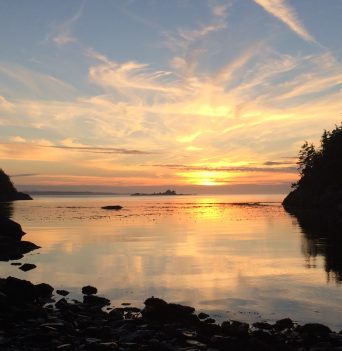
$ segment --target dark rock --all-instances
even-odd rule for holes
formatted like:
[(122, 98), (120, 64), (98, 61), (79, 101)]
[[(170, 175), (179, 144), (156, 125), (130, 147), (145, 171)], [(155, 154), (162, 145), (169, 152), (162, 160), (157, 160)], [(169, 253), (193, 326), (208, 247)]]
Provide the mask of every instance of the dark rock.
[(211, 324), (216, 322), (215, 319), (212, 318), (208, 318), (203, 321), (206, 323), (207, 323)]
[(19, 224), (1, 215), (0, 216), (0, 261), (5, 261), (21, 259), (23, 255), (40, 247), (30, 242), (24, 241), (20, 241), (23, 235), (25, 234)]
[(69, 303), (68, 302), (65, 298), (62, 298), (55, 303), (55, 307), (61, 310), (65, 309), (69, 307)]
[(1, 215), (0, 216), (0, 235), (16, 241), (20, 241), (22, 237), (25, 233), (22, 229), (20, 224), (12, 220)]
[(51, 285), (44, 283), (40, 283), (42, 284), (36, 284), (35, 286), (36, 294), (38, 297), (45, 298), (50, 298), (52, 295), (54, 289)]
[(123, 309), (119, 309), (118, 308), (111, 310), (108, 314), (108, 315), (110, 319), (115, 321), (118, 320), (122, 320), (124, 316), (124, 312)]
[(1, 290), (7, 297), (12, 303), (21, 304), (32, 302), (37, 299), (36, 287), (30, 282), (26, 280), (22, 280), (14, 277), (9, 277), (5, 279), (5, 280)]
[(272, 330), (273, 328), (274, 327), (270, 324), (266, 322), (256, 322), (252, 324), (253, 327), (259, 329), (268, 330)]
[(304, 351), (304, 349), (298, 348), (291, 348), (287, 346), (283, 345), (277, 345), (276, 339), (269, 334), (263, 331), (259, 330), (252, 333), (252, 336), (249, 338), (248, 343), (249, 348), (246, 348), (249, 350), (254, 351), (276, 351), (280, 350), (285, 351), (291, 350)]
[(152, 320), (171, 321), (185, 321), (192, 323), (197, 323), (199, 320), (197, 316), (193, 314), (195, 309), (189, 306), (185, 306), (178, 304), (168, 303), (161, 299), (152, 297), (147, 299), (144, 303), (145, 307), (141, 312), (144, 318)]
[[(121, 350), (116, 342), (101, 342), (99, 343), (93, 343), (89, 345), (89, 350), (92, 351), (98, 351), (117, 350)], [(137, 348), (131, 347), (133, 348), (127, 348), (127, 350), (134, 350)]]
[(24, 200), (33, 200), (33, 198), (29, 195), (25, 193), (19, 192), (17, 192), (10, 195), (5, 195), (7, 196), (0, 195), (0, 201), (3, 202), (13, 201)]
[(93, 295), (84, 295), (83, 298), (83, 303), (90, 305), (103, 307), (110, 304), (110, 300), (106, 298)]
[(201, 320), (208, 318), (210, 316), (208, 314), (201, 312), (198, 314), (198, 318)]
[(58, 295), (65, 296), (69, 295), (69, 291), (67, 291), (62, 289), (60, 290), (56, 290), (56, 292)]
[(332, 332), (331, 329), (324, 325), (317, 323), (308, 323), (298, 328), (298, 331), (302, 334), (312, 335), (319, 336), (326, 336), (330, 334)]
[(8, 299), (6, 295), (2, 292), (0, 290), (0, 306), (2, 307), (8, 304)]
[(251, 336), (255, 339), (257, 339), (262, 342), (268, 344), (273, 344), (275, 340), (275, 336), (268, 331), (262, 330), (256, 330), (251, 333)]
[(123, 207), (119, 205), (107, 205), (109, 206), (105, 206), (101, 207), (101, 209), (112, 210), (121, 210)]
[(186, 340), (186, 343), (191, 346), (195, 347), (195, 350), (205, 350), (207, 349), (207, 345), (201, 342), (196, 340), (193, 340), (189, 339), (191, 340)]
[(237, 321), (233, 321), (229, 322), (230, 321), (225, 321), (221, 324), (222, 332), (224, 335), (235, 336), (247, 336), (248, 334), (249, 328), (249, 324), (247, 323)]
[(274, 325), (274, 329), (280, 331), (282, 331), (286, 329), (292, 329), (294, 325), (293, 321), (289, 318), (283, 318), (285, 319), (278, 320)]
[(135, 307), (134, 307), (128, 306), (130, 307), (125, 307), (121, 309), (125, 312), (138, 313), (142, 311), (139, 308)]
[(16, 266), (20, 266), (23, 264), (19, 262), (12, 262), (11, 265)]
[(87, 286), (82, 287), (82, 293), (87, 295), (91, 295), (96, 294), (98, 290), (96, 289), (98, 288), (89, 285)]
[(25, 254), (29, 252), (38, 248), (40, 248), (39, 247), (29, 242), (23, 241), (18, 241), (10, 239), (7, 238), (9, 237), (2, 237), (2, 241), (0, 235), (0, 261), (18, 260), (19, 259), (23, 258), (23, 254)]
[(66, 351), (73, 350), (72, 344), (63, 344), (58, 346), (57, 345), (56, 350), (61, 351)]
[(201, 321), (196, 325), (196, 329), (197, 333), (201, 336), (208, 337), (212, 337), (213, 335), (217, 335), (222, 333), (222, 329), (219, 325), (215, 324), (209, 324)]
[[(157, 318), (149, 319), (138, 315), (131, 319), (126, 319), (131, 310), (140, 311), (132, 307), (118, 307), (107, 313), (101, 310), (101, 305), (85, 303), (70, 303), (64, 298), (59, 299), (54, 308), (48, 308), (40, 297), (47, 294), (40, 291), (52, 292), (53, 288), (46, 284), (33, 285), (29, 282), (9, 277), (0, 281), (0, 349), (5, 351), (72, 350), (163, 351), (198, 351), (203, 350), (210, 351), (278, 351), (307, 350), (311, 351), (340, 350), (342, 343), (342, 335), (331, 332), (329, 328), (320, 324), (308, 324), (291, 331), (291, 320), (286, 319), (276, 322), (277, 327), (264, 322), (253, 323), (253, 327), (258, 329), (249, 330), (249, 324), (236, 321), (223, 322), (221, 326), (201, 321), (196, 317), (197, 322), (192, 324), (193, 311), (191, 307), (168, 303), (163, 300), (155, 298), (146, 300), (146, 306), (159, 312), (174, 313), (176, 309), (181, 315), (190, 316), (185, 318), (168, 317), (163, 319), (157, 314)], [(14, 305), (12, 291), (22, 294), (31, 293), (32, 296), (27, 304)], [(94, 295), (85, 295), (84, 299), (90, 302), (108, 300)]]
[(25, 272), (36, 268), (37, 266), (34, 264), (27, 263), (23, 264), (23, 265), (19, 267), (19, 269)]
[(20, 244), (20, 250), (22, 254), (25, 254), (37, 249), (42, 248), (31, 242), (27, 241), (21, 241)]
[(215, 335), (211, 337), (210, 341), (212, 346), (221, 350), (228, 350), (234, 346), (235, 342), (235, 340), (231, 338), (233, 337), (219, 335)]

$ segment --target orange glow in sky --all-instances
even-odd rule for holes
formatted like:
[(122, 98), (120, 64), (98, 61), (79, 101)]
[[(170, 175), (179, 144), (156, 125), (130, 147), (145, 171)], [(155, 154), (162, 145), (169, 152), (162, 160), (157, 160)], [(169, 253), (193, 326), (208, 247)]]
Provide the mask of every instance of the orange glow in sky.
[[(168, 187), (187, 189), (192, 186), (204, 186), (226, 192), (236, 189), (242, 192), (251, 190), (266, 191), (271, 184), (277, 192), (287, 192), (292, 182), (296, 180), (296, 158), (299, 148), (305, 140), (317, 143), (324, 129), (329, 130), (341, 120), (342, 56), (338, 34), (342, 30), (340, 1), (330, 0), (328, 6), (310, 2), (252, 0), (243, 2), (222, 0), (213, 1), (159, 2), (117, 1), (106, 3), (89, 2), (73, 3), (63, 0), (53, 4), (40, 0), (34, 6), (14, 0), (3, 5), (0, 15), (0, 29), (3, 50), (0, 55), (0, 167), (12, 176), (15, 184), (21, 189), (99, 189), (117, 191), (149, 187), (158, 191)], [(30, 18), (33, 26), (26, 26)]]

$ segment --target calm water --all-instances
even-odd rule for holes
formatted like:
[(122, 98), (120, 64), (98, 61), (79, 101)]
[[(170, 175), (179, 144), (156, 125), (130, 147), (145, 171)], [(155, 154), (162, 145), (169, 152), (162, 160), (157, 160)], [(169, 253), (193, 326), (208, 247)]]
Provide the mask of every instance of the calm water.
[[(12, 275), (36, 282), (49, 282), (56, 288), (63, 288), (72, 292), (71, 298), (80, 298), (80, 288), (88, 284), (95, 285), (101, 294), (111, 298), (113, 305), (129, 302), (140, 307), (145, 299), (153, 295), (170, 301), (193, 305), (197, 310), (208, 312), (219, 321), (227, 318), (250, 321), (265, 320), (273, 321), (288, 316), (301, 323), (309, 321), (324, 322), (339, 331), (342, 327), (341, 311), (342, 302), (339, 251), (318, 233), (313, 233), (295, 218), (284, 212), (280, 204), (281, 196), (222, 196), (136, 197), (41, 197), (31, 201), (16, 202), (10, 210), (13, 219), (19, 222), (27, 233), (24, 239), (34, 242), (42, 248), (24, 257), (21, 262), (35, 263), (38, 268), (25, 273), (6, 262), (0, 262), (0, 276)], [(101, 210), (102, 205), (119, 204), (125, 207), (120, 211)], [(262, 201), (260, 205), (246, 204), (247, 202)]]

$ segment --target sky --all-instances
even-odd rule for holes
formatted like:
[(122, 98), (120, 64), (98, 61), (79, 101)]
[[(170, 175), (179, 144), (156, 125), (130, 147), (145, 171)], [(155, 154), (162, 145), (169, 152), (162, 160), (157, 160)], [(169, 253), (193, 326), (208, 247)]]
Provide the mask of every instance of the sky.
[(197, 0), (38, 0), (32, 1), (0, 0), (0, 165), (10, 176), (19, 189), (88, 190), (121, 192), (174, 189), (182, 191), (238, 193), (288, 192), (291, 183), (298, 179), (296, 162), (299, 149), (306, 139), (317, 144), (324, 129), (330, 130), (342, 121), (342, 46), (340, 41), (342, 30), (342, 0)]

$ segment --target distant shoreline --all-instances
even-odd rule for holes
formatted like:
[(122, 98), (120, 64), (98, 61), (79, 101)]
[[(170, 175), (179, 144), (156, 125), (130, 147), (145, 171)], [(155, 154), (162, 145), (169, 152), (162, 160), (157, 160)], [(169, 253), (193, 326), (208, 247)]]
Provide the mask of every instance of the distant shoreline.
[(119, 193), (103, 192), (99, 192), (79, 191), (27, 191), (28, 194), (36, 196), (68, 196), (72, 195), (77, 196), (117, 196), (122, 196), (131, 195), (128, 193)]

